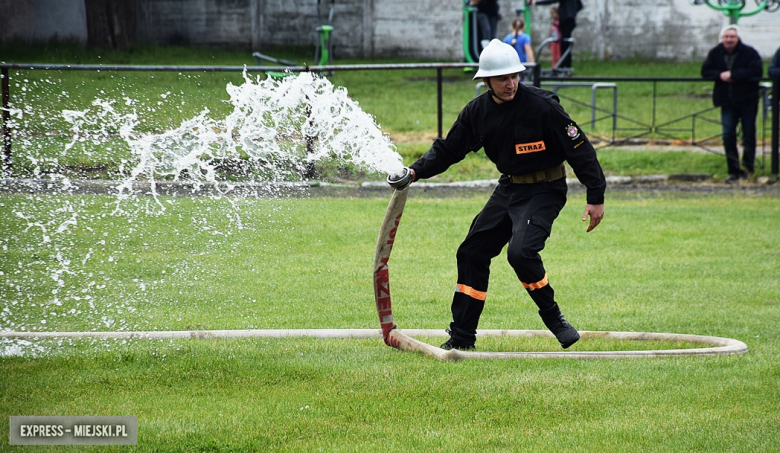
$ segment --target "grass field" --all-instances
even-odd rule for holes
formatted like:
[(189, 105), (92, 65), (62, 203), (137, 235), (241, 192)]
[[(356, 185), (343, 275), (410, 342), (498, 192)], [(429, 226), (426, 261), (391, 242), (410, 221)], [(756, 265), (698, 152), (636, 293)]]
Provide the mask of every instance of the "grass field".
[[(718, 452), (779, 451), (780, 423), (780, 235), (780, 200), (775, 193), (746, 186), (707, 192), (608, 189), (605, 222), (588, 234), (581, 219), (585, 194), (574, 188), (542, 255), (565, 316), (580, 330), (688, 333), (733, 338), (748, 344), (745, 355), (597, 360), (554, 359), (445, 362), (388, 347), (380, 339), (72, 340), (0, 341), (0, 451), (283, 452), (608, 451)], [(334, 328), (379, 329), (372, 286), (372, 254), (390, 193), (346, 191), (341, 198), (134, 197), (123, 201), (108, 195), (0, 194), (0, 331), (111, 331)], [(395, 318), (400, 328), (444, 329), (450, 321), (449, 306), (456, 277), (455, 250), (490, 192), (479, 190), (453, 198), (412, 191), (397, 236), (389, 269)], [(36, 141), (31, 147), (56, 159), (64, 137), (46, 134), (60, 120), (49, 113), (52, 105), (85, 105), (104, 94), (150, 99), (150, 109), (168, 89), (172, 94), (149, 117), (148, 131), (164, 130), (206, 105), (217, 112), (229, 75), (210, 76), (146, 75), (130, 86), (103, 72), (84, 80), (72, 73), (49, 74), (34, 80), (28, 72), (16, 89), (36, 87), (25, 95), (41, 104), (22, 116)], [(118, 415), (139, 417), (139, 445), (131, 447), (10, 447), (8, 417), (17, 415)], [(388, 73), (373, 78), (345, 72), (343, 83), (398, 141), (405, 162), (424, 150), (432, 125), (425, 102), (382, 110), (378, 86), (420, 97), (430, 91), (430, 81), (409, 81), (421, 75)], [(495, 260), (481, 329), (544, 329), (542, 321), (502, 255)], [(604, 149), (598, 156), (609, 174), (717, 173), (725, 167), (722, 156), (687, 152), (643, 152)], [(185, 50), (140, 49), (133, 52), (102, 55), (101, 61), (141, 64), (193, 64), (204, 60)], [(560, 351), (550, 338), (484, 338), (476, 346), (483, 351)], [(694, 348), (694, 344), (582, 340), (571, 348), (577, 351)], [(49, 61), (93, 64), (95, 54), (62, 48), (14, 50)], [(439, 180), (494, 178), (482, 155), (473, 155)], [(110, 161), (117, 156), (105, 148), (75, 158), (85, 167)], [(214, 64), (237, 64), (241, 55), (228, 52), (213, 55)], [(691, 71), (694, 66), (650, 64), (654, 71)], [(593, 68), (631, 73), (630, 64), (594, 64)], [(464, 78), (461, 91), (473, 93), (473, 84)], [(5, 49), (2, 60), (18, 59)]]
[[(592, 361), (570, 360), (532, 360), (444, 363), (417, 354), (396, 351), (376, 340), (259, 339), (251, 340), (50, 340), (28, 345), (24, 356), (0, 358), (4, 378), (0, 382), (0, 444), (7, 451), (8, 415), (137, 415), (140, 428), (138, 451), (452, 451), (537, 451), (566, 448), (576, 451), (775, 451), (780, 409), (780, 334), (780, 298), (777, 223), (780, 219), (780, 204), (775, 196), (727, 195), (689, 195), (619, 192), (608, 197), (607, 219), (588, 235), (579, 219), (583, 194), (575, 193), (558, 221), (544, 254), (553, 284), (569, 319), (580, 329), (687, 333), (722, 336), (745, 341), (750, 352), (739, 356)], [(162, 215), (110, 216), (102, 212), (110, 197), (53, 198), (53, 205), (77, 204), (85, 212), (77, 227), (45, 244), (14, 214), (33, 198), (5, 195), (0, 206), (2, 229), (11, 233), (2, 240), (4, 324), (27, 330), (147, 330), (285, 328), (378, 328), (371, 284), (371, 253), (388, 198), (242, 200), (233, 206), (223, 200), (197, 199), (164, 200), (169, 209)], [(446, 328), (454, 276), (454, 251), (487, 193), (463, 198), (409, 198), (391, 261), (391, 276), (397, 325), (403, 328)], [(541, 321), (502, 256), (494, 262), (490, 294), (480, 328), (542, 329)], [(552, 339), (486, 339), (478, 344), (481, 350), (560, 350)], [(590, 340), (575, 344), (574, 350), (623, 350), (647, 346)], [(73, 261), (60, 286), (50, 277), (59, 260), (54, 251)], [(689, 347), (693, 345), (657, 344), (657, 348)], [(243, 229), (229, 217), (238, 211)], [(54, 289), (61, 305), (51, 304)]]

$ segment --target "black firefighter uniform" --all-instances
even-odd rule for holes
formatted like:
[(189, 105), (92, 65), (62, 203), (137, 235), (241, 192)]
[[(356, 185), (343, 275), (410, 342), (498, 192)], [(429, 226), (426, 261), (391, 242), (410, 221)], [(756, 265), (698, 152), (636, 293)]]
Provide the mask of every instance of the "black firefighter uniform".
[(426, 179), (441, 173), (473, 152), (483, 149), (502, 175), (494, 192), (482, 210), (474, 219), (467, 235), (457, 252), (458, 279), (452, 305), (453, 321), (450, 326), (452, 338), (458, 344), (473, 345), (476, 338), (476, 330), (487, 294), (491, 260), (508, 244), (507, 257), (517, 276), (541, 311), (555, 305), (554, 292), (539, 254), (551, 232), (552, 225), (566, 201), (567, 187), (563, 162), (568, 162), (579, 180), (587, 189), (587, 204), (603, 205), (606, 182), (594, 148), (582, 131), (563, 109), (554, 93), (520, 84), (513, 100), (498, 105), (488, 91), (474, 99), (465, 106), (445, 138), (436, 140), (430, 150), (409, 167), (415, 171), (417, 179)]

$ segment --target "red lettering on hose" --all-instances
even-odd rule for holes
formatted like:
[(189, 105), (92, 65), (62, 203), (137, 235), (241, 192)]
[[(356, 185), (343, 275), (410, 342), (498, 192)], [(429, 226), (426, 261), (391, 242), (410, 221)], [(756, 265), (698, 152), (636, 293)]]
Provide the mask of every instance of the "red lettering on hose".
[[(403, 213), (401, 213), (396, 217), (395, 221), (395, 225), (393, 229), (389, 232), (387, 244), (391, 245), (394, 243), (394, 239), (396, 235), (400, 220)], [(387, 261), (386, 259), (382, 260), (386, 263)]]

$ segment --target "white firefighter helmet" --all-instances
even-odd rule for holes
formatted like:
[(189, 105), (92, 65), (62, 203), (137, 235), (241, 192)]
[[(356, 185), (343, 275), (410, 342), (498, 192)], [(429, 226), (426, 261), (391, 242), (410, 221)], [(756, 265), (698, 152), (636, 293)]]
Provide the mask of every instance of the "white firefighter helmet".
[(525, 66), (521, 63), (518, 55), (516, 51), (512, 46), (497, 39), (492, 39), (488, 46), (484, 48), (480, 55), (479, 62), (479, 69), (473, 79), (512, 74), (521, 72), (525, 70)]

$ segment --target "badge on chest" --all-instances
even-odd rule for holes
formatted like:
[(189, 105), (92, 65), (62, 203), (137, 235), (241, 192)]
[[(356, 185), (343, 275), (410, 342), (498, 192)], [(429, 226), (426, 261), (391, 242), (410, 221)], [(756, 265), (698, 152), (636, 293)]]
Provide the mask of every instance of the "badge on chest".
[(516, 144), (515, 146), (516, 154), (526, 154), (536, 152), (544, 151), (546, 148), (544, 141), (536, 141), (538, 142), (524, 143)]

